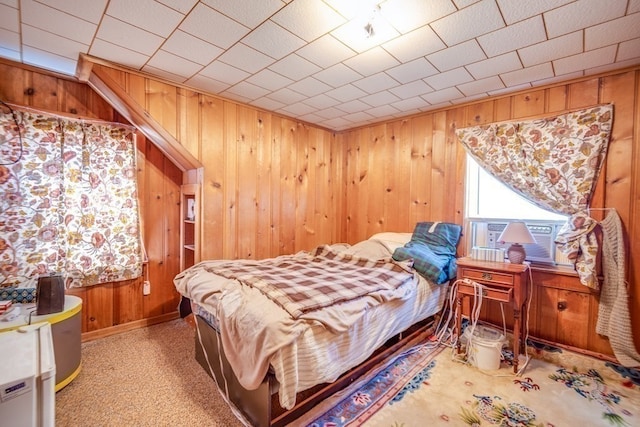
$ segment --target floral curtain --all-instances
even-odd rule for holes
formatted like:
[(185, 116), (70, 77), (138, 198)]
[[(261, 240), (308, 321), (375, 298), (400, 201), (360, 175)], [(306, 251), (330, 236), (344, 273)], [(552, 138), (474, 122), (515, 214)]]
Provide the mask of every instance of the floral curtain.
[(540, 207), (558, 213), (570, 215), (569, 219), (559, 232), (556, 241), (559, 249), (574, 261), (582, 284), (595, 289), (599, 287), (595, 269), (596, 255), (598, 248), (593, 229), (598, 223), (588, 215), (589, 205), (599, 172), (603, 164), (610, 136), (613, 117), (613, 105), (600, 105), (592, 108), (547, 118), (516, 122), (503, 122), (460, 129), (455, 132), (468, 152), (484, 169), (513, 190)]
[(54, 273), (63, 274), (67, 287), (79, 287), (134, 278), (142, 275), (142, 252), (137, 194), (135, 136), (133, 128), (119, 124), (85, 121), (52, 116), (29, 110), (14, 110), (0, 113), (0, 287), (33, 287), (37, 276)]

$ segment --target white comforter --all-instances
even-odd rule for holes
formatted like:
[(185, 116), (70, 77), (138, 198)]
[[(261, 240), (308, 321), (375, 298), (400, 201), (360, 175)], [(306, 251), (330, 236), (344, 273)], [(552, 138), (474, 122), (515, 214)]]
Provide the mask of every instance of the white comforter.
[[(296, 393), (321, 383), (332, 382), (346, 371), (367, 359), (371, 353), (389, 338), (416, 322), (438, 312), (442, 307), (446, 292), (446, 285), (433, 285), (417, 274), (418, 284), (414, 291), (406, 292), (405, 297), (380, 304), (375, 298), (362, 298), (312, 312), (296, 320), (256, 289), (208, 272), (202, 268), (206, 261), (179, 274), (174, 281), (179, 292), (210, 312), (218, 319), (223, 349), (240, 383), (247, 389), (254, 389), (259, 386), (271, 365), (280, 386), (279, 395), (281, 406), (289, 410), (295, 403)], [(360, 257), (377, 259), (391, 256), (394, 249), (410, 239), (411, 233), (381, 233), (353, 246), (342, 244), (332, 246)], [(323, 325), (331, 323), (333, 331)]]

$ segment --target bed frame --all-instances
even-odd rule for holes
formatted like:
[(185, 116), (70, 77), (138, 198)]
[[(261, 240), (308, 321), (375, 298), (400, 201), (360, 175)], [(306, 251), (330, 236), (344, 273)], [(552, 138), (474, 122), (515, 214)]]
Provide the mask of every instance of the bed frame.
[(213, 377), (220, 389), (253, 426), (262, 427), (275, 427), (284, 426), (299, 417), (320, 402), (348, 385), (405, 345), (422, 341), (433, 332), (433, 327), (437, 322), (436, 315), (417, 323), (401, 333), (391, 338), (366, 361), (345, 373), (333, 383), (322, 384), (297, 394), (296, 405), (288, 411), (280, 406), (277, 391), (277, 380), (270, 372), (256, 390), (246, 390), (238, 381), (220, 346), (220, 341), (217, 331), (202, 318), (194, 314), (202, 345), (197, 332), (195, 338), (195, 358), (209, 375)]

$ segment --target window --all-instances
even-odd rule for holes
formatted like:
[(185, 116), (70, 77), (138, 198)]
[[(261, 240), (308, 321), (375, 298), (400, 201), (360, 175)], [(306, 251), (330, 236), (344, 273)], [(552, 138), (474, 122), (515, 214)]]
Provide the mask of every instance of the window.
[(546, 221), (565, 221), (567, 216), (554, 213), (541, 208), (530, 202), (500, 182), (480, 167), (471, 156), (467, 155), (466, 206), (466, 217), (470, 219), (515, 219), (535, 221), (539, 220)]
[(470, 234), (467, 253), (471, 254), (471, 249), (475, 246), (495, 248), (506, 246), (496, 241), (502, 230), (510, 220), (521, 220), (525, 222), (536, 239), (537, 244), (525, 245), (527, 253), (527, 260), (534, 262), (562, 264), (569, 264), (568, 260), (555, 248), (555, 237), (560, 227), (566, 222), (567, 216), (550, 212), (535, 205), (506, 186), (492, 176), (479, 166), (471, 156), (467, 155), (466, 188), (466, 218), (469, 223)]

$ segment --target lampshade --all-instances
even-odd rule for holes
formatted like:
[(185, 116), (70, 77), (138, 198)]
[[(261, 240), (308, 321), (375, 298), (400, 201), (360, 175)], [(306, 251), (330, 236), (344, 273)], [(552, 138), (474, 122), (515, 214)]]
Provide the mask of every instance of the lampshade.
[(508, 224), (498, 238), (498, 242), (502, 242), (513, 243), (507, 250), (507, 255), (511, 263), (520, 264), (526, 259), (526, 252), (522, 244), (536, 243), (535, 239), (524, 222), (519, 221), (515, 221)]
[(509, 223), (505, 228), (501, 234), (498, 239), (499, 242), (516, 243), (524, 244), (527, 243), (536, 243), (535, 239), (524, 222), (519, 221), (515, 221)]

